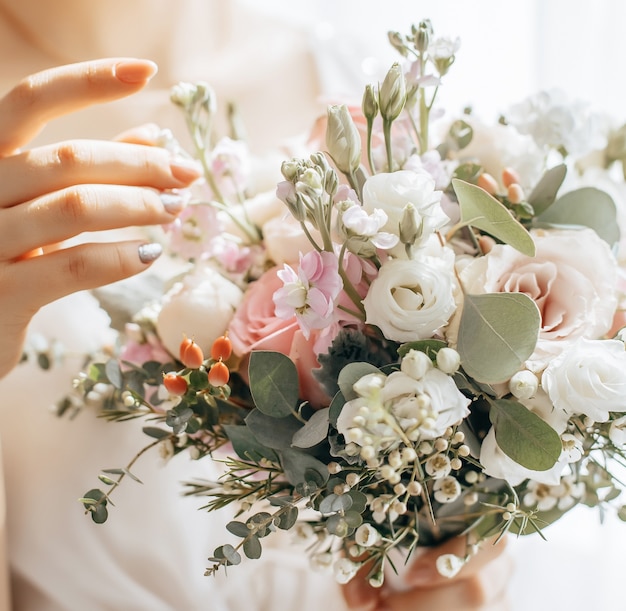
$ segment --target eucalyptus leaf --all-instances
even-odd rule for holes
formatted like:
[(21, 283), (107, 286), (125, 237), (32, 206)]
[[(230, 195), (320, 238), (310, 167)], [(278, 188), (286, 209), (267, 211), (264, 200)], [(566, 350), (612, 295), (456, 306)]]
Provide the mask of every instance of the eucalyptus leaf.
[(561, 164), (547, 170), (532, 191), (527, 201), (532, 206), (535, 216), (541, 215), (556, 200), (557, 194), (566, 176), (567, 169), (565, 164)]
[(286, 449), (291, 447), (291, 442), (296, 431), (301, 428), (302, 424), (295, 418), (291, 416), (284, 418), (274, 418), (263, 413), (258, 410), (252, 410), (246, 418), (245, 422), (256, 439), (260, 444), (268, 448), (275, 449)]
[(461, 364), (466, 374), (480, 382), (491, 384), (507, 381), (518, 370), (535, 349), (540, 326), (540, 313), (534, 301), (522, 293), (495, 293), (480, 295), (465, 295), (458, 336), (458, 351), (461, 357)]
[(380, 370), (375, 366), (365, 362), (354, 362), (347, 365), (339, 372), (338, 382), (341, 392), (346, 401), (350, 401), (358, 397), (353, 389), (353, 385), (364, 376), (373, 373), (380, 373)]
[(163, 439), (168, 437), (172, 434), (169, 431), (155, 427), (147, 426), (142, 429), (143, 433), (155, 439)]
[(253, 351), (250, 356), (249, 369), (250, 390), (257, 409), (269, 416), (279, 417), (285, 417), (293, 413), (298, 400), (299, 386), (297, 371), (294, 363), (286, 356), (278, 352), (266, 351)]
[(558, 460), (562, 450), (562, 443), (559, 435), (551, 426), (530, 410), (516, 401), (504, 399), (499, 399), (490, 402), (490, 419), (493, 425), (498, 446), (507, 456), (525, 468), (535, 471), (545, 471), (553, 467)]
[(237, 521), (231, 521), (226, 525), (226, 529), (230, 532), (236, 536), (243, 538), (247, 537), (250, 533), (250, 531), (245, 523)]
[(282, 530), (288, 530), (293, 527), (297, 520), (298, 516), (298, 508), (294, 506), (291, 506), (287, 508), (275, 518), (274, 523), (276, 527)]
[(535, 219), (538, 226), (548, 225), (584, 226), (595, 230), (597, 234), (612, 247), (620, 240), (620, 233), (617, 221), (617, 215), (615, 203), (609, 194), (594, 187), (584, 187), (565, 194), (556, 201), (542, 214)]
[(272, 462), (277, 462), (277, 456), (274, 451), (259, 442), (248, 426), (244, 425), (223, 425), (223, 429), (231, 443), (236, 454), (243, 460), (247, 460), (257, 462), (264, 458)]
[(315, 481), (318, 485), (324, 483), (328, 480), (329, 474), (326, 465), (314, 457), (301, 451), (284, 449), (280, 451), (281, 462), (285, 475), (290, 483), (295, 486), (302, 483), (305, 483), (311, 480)]
[(336, 427), (338, 417), (342, 409), (346, 402), (346, 400), (342, 393), (339, 391), (334, 396), (329, 407), (329, 418), (330, 424), (334, 427)]
[(452, 183), (459, 202), (462, 224), (472, 226), (484, 231), (528, 256), (535, 256), (535, 244), (527, 230), (515, 219), (507, 208), (496, 199), (478, 186), (458, 179), (453, 179)]
[(252, 559), (257, 559), (261, 557), (262, 551), (262, 547), (258, 537), (252, 536), (243, 542), (243, 551), (247, 558)]
[(315, 411), (306, 424), (295, 433), (292, 440), (292, 445), (301, 448), (309, 448), (314, 446), (326, 439), (329, 428), (329, 407)]
[(117, 389), (122, 389), (123, 383), (123, 374), (122, 374), (119, 362), (115, 359), (109, 359), (105, 365), (105, 372), (108, 379), (111, 384)]

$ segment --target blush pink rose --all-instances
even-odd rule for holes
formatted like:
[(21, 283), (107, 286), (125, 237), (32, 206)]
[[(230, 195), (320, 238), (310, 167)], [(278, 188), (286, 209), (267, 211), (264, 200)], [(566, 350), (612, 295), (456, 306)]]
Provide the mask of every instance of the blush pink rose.
[(597, 339), (605, 336), (612, 326), (617, 306), (617, 262), (608, 245), (592, 229), (533, 230), (532, 234), (536, 247), (536, 257), (528, 257), (509, 246), (497, 245), (485, 256), (475, 259), (460, 272), (461, 280), (467, 294), (507, 292), (521, 292), (532, 298), (538, 306), (541, 316), (541, 325), (537, 347), (527, 365), (535, 371), (542, 370), (550, 359), (560, 353), (570, 341), (578, 338)]
[(309, 401), (313, 407), (321, 407), (329, 404), (330, 400), (313, 376), (313, 370), (319, 367), (314, 347), (318, 334), (312, 333), (309, 339), (305, 338), (295, 317), (289, 320), (280, 319), (275, 314), (273, 294), (284, 285), (277, 275), (280, 268), (276, 267), (265, 272), (258, 280), (251, 284), (229, 325), (228, 332), (235, 354), (243, 358), (238, 372), (246, 379), (249, 356), (253, 350), (273, 350), (289, 356), (295, 364), (299, 375), (301, 397)]

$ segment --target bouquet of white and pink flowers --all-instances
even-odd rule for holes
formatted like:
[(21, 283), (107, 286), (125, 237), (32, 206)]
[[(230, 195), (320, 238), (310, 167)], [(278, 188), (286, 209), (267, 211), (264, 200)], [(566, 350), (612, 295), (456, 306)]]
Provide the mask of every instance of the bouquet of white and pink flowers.
[[(505, 534), (539, 532), (578, 503), (624, 513), (619, 474), (626, 457), (626, 335), (622, 334), (624, 251), (619, 227), (626, 204), (621, 164), (626, 159), (625, 132), (582, 105), (567, 104), (555, 93), (542, 93), (509, 110), (496, 125), (485, 125), (469, 111), (452, 118), (434, 106), (438, 90), (454, 61), (459, 41), (435, 38), (430, 22), (422, 21), (406, 35), (391, 32), (389, 38), (404, 60), (393, 65), (380, 85), (366, 87), (360, 107), (333, 105), (307, 141), (307, 154), (282, 163), (283, 180), (271, 193), (250, 194), (250, 157), (243, 141), (213, 136), (214, 95), (206, 84), (180, 84), (171, 96), (185, 114), (206, 180), (189, 191), (189, 205), (163, 236), (174, 270), (167, 290), (154, 292), (148, 282), (136, 283), (130, 300), (111, 289), (97, 292), (121, 332), (120, 346), (105, 358), (92, 360), (58, 410), (64, 412), (95, 403), (111, 421), (147, 417), (145, 432), (166, 456), (189, 451), (194, 458), (222, 461), (225, 470), (219, 481), (188, 482), (188, 493), (206, 497), (206, 510), (234, 505), (237, 517), (227, 525), (231, 540), (211, 553), (207, 574), (262, 554), (262, 539), (278, 529), (292, 529), (306, 541), (314, 564), (333, 568), (337, 581), (345, 583), (367, 562), (371, 584), (381, 585), (392, 549), (413, 550), (465, 532), (469, 538), (466, 557), (442, 556), (438, 565), (442, 574), (453, 575), (483, 541)], [(130, 465), (101, 472), (104, 489), (89, 490), (80, 501), (97, 524), (107, 520), (110, 494), (131, 471)], [(170, 136), (163, 146), (178, 147)]]

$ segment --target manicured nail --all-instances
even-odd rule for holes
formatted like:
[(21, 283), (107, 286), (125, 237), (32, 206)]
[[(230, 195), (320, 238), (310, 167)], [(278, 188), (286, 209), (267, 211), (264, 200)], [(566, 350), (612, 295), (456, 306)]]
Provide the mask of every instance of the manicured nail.
[(176, 179), (185, 184), (188, 184), (200, 177), (201, 173), (198, 163), (193, 160), (180, 158), (175, 158), (170, 161), (170, 169), (172, 174)]
[(146, 264), (151, 263), (157, 259), (162, 253), (162, 248), (160, 244), (156, 243), (147, 243), (139, 246), (138, 251), (139, 258), (141, 262)]
[(175, 193), (169, 192), (161, 192), (159, 196), (166, 211), (172, 214), (177, 214), (185, 208), (185, 199), (180, 195)]
[(131, 59), (133, 60), (124, 60), (116, 64), (114, 68), (115, 76), (121, 81), (128, 84), (136, 84), (149, 81), (156, 73), (158, 68), (154, 62), (147, 60)]

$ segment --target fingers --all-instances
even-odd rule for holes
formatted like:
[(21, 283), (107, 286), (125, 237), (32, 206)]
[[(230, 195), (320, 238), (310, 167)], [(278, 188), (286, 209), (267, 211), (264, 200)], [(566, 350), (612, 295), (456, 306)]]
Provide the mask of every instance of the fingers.
[(2, 272), (2, 295), (0, 295), (0, 311), (21, 311), (26, 316), (31, 316), (41, 307), (46, 304), (76, 291), (90, 289), (123, 279), (145, 270), (161, 253), (160, 246), (136, 241), (123, 242), (83, 244), (22, 260), (4, 268)]
[(162, 134), (162, 130), (158, 125), (150, 123), (131, 128), (117, 135), (114, 139), (115, 141), (152, 146), (156, 146), (157, 145)]
[(143, 88), (158, 70), (156, 64), (146, 60), (130, 58), (112, 58), (67, 65), (50, 69), (25, 78), (0, 100), (0, 156), (6, 155), (27, 144), (50, 120), (93, 104), (107, 102), (133, 94)]
[(0, 261), (8, 261), (24, 256), (35, 249), (66, 240), (84, 232), (98, 231), (133, 226), (139, 226), (171, 223), (184, 206), (184, 198), (174, 193), (161, 194), (151, 189), (110, 185), (80, 185), (46, 195), (19, 206), (14, 206), (3, 211), (0, 220)]
[(172, 156), (165, 149), (133, 144), (101, 141), (73, 140), (28, 151), (0, 160), (0, 184), (4, 185), (0, 193), (0, 208), (15, 205), (45, 194), (78, 184), (114, 184), (148, 186), (161, 190), (185, 187), (200, 176), (200, 171), (195, 163)]
[(505, 555), (486, 565), (477, 572), (465, 577), (458, 576), (446, 583), (430, 587), (417, 587), (407, 591), (389, 594), (384, 597), (376, 611), (405, 611), (409, 609), (426, 609), (430, 611), (449, 611), (453, 609), (457, 611), (507, 611), (509, 607), (507, 596), (507, 585), (512, 572), (513, 563), (509, 556)]
[(341, 591), (348, 608), (352, 611), (375, 611), (378, 607), (381, 590), (373, 587), (369, 585), (367, 577), (371, 567), (371, 563), (366, 563), (348, 583), (342, 586)]

